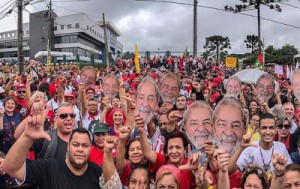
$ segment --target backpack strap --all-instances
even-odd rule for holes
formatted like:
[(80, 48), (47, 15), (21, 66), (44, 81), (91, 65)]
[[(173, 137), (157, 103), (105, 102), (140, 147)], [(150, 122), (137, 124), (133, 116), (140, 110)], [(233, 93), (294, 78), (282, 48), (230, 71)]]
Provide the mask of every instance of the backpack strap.
[(40, 159), (50, 159), (54, 158), (56, 152), (58, 141), (57, 131), (56, 129), (49, 131), (46, 133), (50, 135), (51, 141), (49, 141), (45, 139), (43, 143), (42, 149), (39, 156)]

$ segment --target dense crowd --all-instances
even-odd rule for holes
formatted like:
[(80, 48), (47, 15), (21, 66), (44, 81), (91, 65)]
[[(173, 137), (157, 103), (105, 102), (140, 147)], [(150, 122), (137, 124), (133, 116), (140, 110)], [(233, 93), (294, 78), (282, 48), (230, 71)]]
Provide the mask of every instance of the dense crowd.
[(62, 64), (47, 66), (33, 60), (27, 63), (24, 73), (18, 73), (15, 66), (7, 64), (0, 64), (0, 72), (3, 76), (0, 81), (0, 188), (47, 188), (51, 189), (96, 188), (137, 188), (212, 189), (247, 188), (269, 189), (300, 188), (300, 69), (296, 68), (290, 78), (277, 78), (272, 69), (267, 69), (254, 83), (244, 82), (234, 75), (239, 69), (226, 67), (224, 63), (202, 58), (188, 58), (182, 63), (177, 57), (153, 57), (153, 59), (141, 58), (141, 71), (136, 70), (133, 60), (118, 59), (116, 64), (107, 69), (85, 66), (80, 70), (78, 64)]

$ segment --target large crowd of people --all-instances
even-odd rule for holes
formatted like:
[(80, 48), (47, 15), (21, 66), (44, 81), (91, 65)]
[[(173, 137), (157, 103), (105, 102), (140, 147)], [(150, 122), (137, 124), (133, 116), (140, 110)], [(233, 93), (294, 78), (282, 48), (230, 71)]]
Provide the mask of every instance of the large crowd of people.
[(15, 66), (1, 64), (0, 70), (3, 76), (0, 81), (0, 188), (69, 189), (77, 188), (140, 189), (164, 188), (181, 189), (232, 189), (236, 188), (279, 189), (300, 188), (300, 68), (296, 68), (290, 78), (276, 77), (272, 69), (268, 69), (253, 83), (244, 82), (234, 75), (239, 69), (226, 67), (223, 62), (200, 58), (187, 58), (182, 66), (179, 59), (174, 57), (153, 57), (153, 60), (141, 59), (141, 70), (136, 70), (133, 60), (118, 59), (116, 64), (106, 69), (86, 66), (80, 70), (78, 64), (59, 64), (55, 66), (48, 66), (31, 59), (26, 65), (24, 73), (18, 73)]

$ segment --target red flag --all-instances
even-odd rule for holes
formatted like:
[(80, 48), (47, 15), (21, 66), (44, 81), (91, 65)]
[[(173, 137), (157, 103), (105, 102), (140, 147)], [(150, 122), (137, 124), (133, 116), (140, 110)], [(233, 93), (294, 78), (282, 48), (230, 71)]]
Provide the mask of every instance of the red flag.
[(260, 53), (257, 59), (259, 62), (262, 67), (264, 65), (262, 52), (261, 55)]
[(183, 64), (185, 56), (187, 52), (187, 46), (186, 48), (181, 59), (180, 60), (179, 67), (180, 65), (180, 70), (183, 70), (184, 68), (184, 62)]

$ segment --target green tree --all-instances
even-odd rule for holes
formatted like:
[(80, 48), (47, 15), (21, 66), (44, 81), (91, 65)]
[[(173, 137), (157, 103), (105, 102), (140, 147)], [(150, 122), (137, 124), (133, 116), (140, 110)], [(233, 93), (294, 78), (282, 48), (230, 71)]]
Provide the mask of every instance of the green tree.
[(206, 42), (204, 48), (210, 50), (208, 51), (216, 53), (217, 60), (219, 60), (220, 51), (222, 52), (226, 49), (231, 49), (230, 42), (229, 38), (228, 37), (218, 36), (220, 35), (215, 35), (206, 38)]
[(252, 54), (257, 52), (258, 50), (258, 36), (254, 35), (247, 35), (246, 38), (247, 39), (243, 41), (246, 43), (246, 47), (251, 49), (251, 52)]

